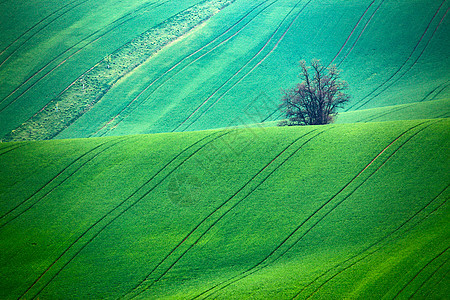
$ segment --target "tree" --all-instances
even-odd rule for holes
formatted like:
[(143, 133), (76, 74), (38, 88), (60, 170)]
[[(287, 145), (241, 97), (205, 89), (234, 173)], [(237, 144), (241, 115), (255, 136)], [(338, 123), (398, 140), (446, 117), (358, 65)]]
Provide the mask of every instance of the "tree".
[(285, 110), (287, 120), (281, 122), (279, 126), (288, 125), (319, 125), (331, 123), (337, 114), (337, 109), (343, 107), (344, 104), (349, 101), (350, 97), (343, 92), (348, 88), (348, 84), (340, 79), (340, 72), (334, 64), (328, 68), (322, 65), (320, 60), (312, 60), (311, 66), (307, 66), (305, 61), (300, 61), (301, 72), (300, 77), (303, 81), (295, 87), (284, 91), (281, 107)]

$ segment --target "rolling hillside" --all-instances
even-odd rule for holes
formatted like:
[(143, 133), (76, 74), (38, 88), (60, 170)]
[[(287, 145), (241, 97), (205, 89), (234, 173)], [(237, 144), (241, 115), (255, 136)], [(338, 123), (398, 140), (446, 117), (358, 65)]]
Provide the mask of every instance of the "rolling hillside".
[(297, 81), (297, 64), (300, 59), (320, 58), (325, 64), (334, 63), (344, 70), (343, 77), (350, 84), (352, 101), (346, 110), (357, 110), (449, 98), (450, 46), (449, 2), (429, 0), (400, 1), (378, 0), (352, 1), (322, 0), (204, 0), (103, 1), (81, 0), (63, 1), (45, 0), (23, 3), (8, 0), (0, 2), (0, 50), (0, 137), (7, 141), (19, 140), (84, 137), (199, 130), (276, 120), (282, 116), (277, 111), (281, 88), (288, 88)]
[(0, 202), (0, 262), (1, 268), (0, 299), (47, 299), (64, 298), (92, 299), (105, 298), (224, 298), (292, 299), (319, 298), (403, 298), (446, 297), (449, 292), (449, 213), (448, 206), (450, 174), (448, 119), (435, 119), (376, 123), (299, 127), (252, 128), (84, 139), (5, 143), (0, 146), (0, 198), (9, 200)]
[[(450, 0), (36, 0), (28, 1), (0, 0), (0, 299), (447, 299), (450, 294), (450, 216), (448, 207), (450, 176)], [(326, 65), (337, 64), (350, 88), (351, 101), (338, 115), (335, 124), (321, 126), (277, 127), (284, 114), (279, 109), (281, 91), (298, 82), (298, 61), (318, 58)]]

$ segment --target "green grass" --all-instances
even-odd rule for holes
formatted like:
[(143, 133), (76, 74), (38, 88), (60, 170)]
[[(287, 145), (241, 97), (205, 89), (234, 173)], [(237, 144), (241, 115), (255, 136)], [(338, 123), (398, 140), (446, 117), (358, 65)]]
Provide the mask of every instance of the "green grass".
[[(14, 43), (0, 55), (1, 65), (0, 69), (0, 135), (3, 136), (26, 121), (57, 96), (81, 75), (107, 56), (125, 44), (174, 15), (193, 5), (195, 1), (188, 0), (167, 2), (161, 1), (120, 1), (114, 0), (98, 2), (89, 0), (65, 1), (46, 1), (40, 0), (27, 3), (25, 7), (12, 1), (4, 2), (0, 15), (2, 32), (11, 32), (8, 28), (9, 21), (30, 26), (20, 34), (16, 32), (3, 36), (0, 42), (5, 46)], [(26, 23), (22, 23), (23, 18), (29, 18)], [(42, 7), (46, 7), (45, 13)]]
[[(210, 3), (198, 0), (63, 0), (35, 0), (27, 2), (0, 0), (0, 243), (0, 299), (189, 299), (196, 298), (245, 299), (410, 299), (446, 299), (450, 293), (448, 185), (450, 181), (449, 130), (449, 1), (416, 0), (412, 1), (365, 0), (361, 1), (316, 0), (237, 0), (220, 10), (207, 10), (207, 18), (198, 15), (196, 7)], [(288, 88), (298, 81), (298, 60), (315, 58), (338, 64), (350, 86), (351, 102), (331, 126), (277, 127), (280, 88)], [(78, 93), (82, 83), (76, 79), (86, 72), (95, 78), (90, 81), (91, 95)], [(46, 141), (3, 142), (24, 131), (23, 139), (50, 139)], [(146, 48), (156, 35), (158, 52)], [(104, 66), (117, 61), (124, 70)], [(46, 114), (57, 106), (64, 114)], [(155, 36), (142, 40), (143, 35), (153, 32)]]
[[(445, 17), (449, 4), (445, 1), (420, 0), (395, 2), (384, 0), (347, 1), (289, 0), (259, 1), (237, 0), (188, 35), (165, 47), (154, 56), (118, 82), (86, 113), (60, 133), (56, 138), (67, 138), (211, 129), (274, 120), (280, 117), (273, 113), (280, 101), (280, 88), (290, 88), (298, 79), (298, 60), (318, 58), (327, 64), (333, 61), (343, 69), (343, 78), (349, 82), (352, 101), (346, 109), (357, 110), (420, 102), (431, 94), (437, 94), (444, 99), (449, 97), (449, 17)], [(42, 0), (31, 3), (26, 9), (10, 1), (3, 3), (5, 13), (10, 10), (17, 13), (17, 17), (29, 15), (30, 21), (20, 26), (22, 32), (32, 29), (0, 57), (0, 61), (24, 41), (23, 45), (0, 69), (0, 99), (0, 136), (4, 136), (28, 120), (75, 80), (101, 60), (144, 32), (197, 2), (193, 1), (157, 1), (149, 2), (109, 0), (99, 3), (76, 1), (36, 27), (30, 27), (52, 11), (38, 7)], [(6, 45), (19, 36), (19, 29), (9, 30), (1, 42)], [(50, 126), (34, 129), (39, 132), (48, 131)], [(67, 9), (71, 9), (61, 17), (49, 22)], [(25, 81), (43, 68), (42, 72)], [(4, 12), (0, 19), (8, 19)], [(63, 5), (54, 6), (54, 12)]]
[(140, 298), (191, 298), (197, 295), (225, 298), (290, 299), (297, 294), (301, 299), (311, 296), (319, 298), (386, 298), (448, 294), (448, 224), (449, 142), (449, 119), (436, 119), (303, 127), (246, 128), (242, 129), (102, 138), (0, 144), (0, 205), (1, 298), (111, 298), (136, 296)]
[(154, 55), (162, 48), (184, 35), (207, 20), (231, 2), (227, 1), (210, 0), (194, 6), (170, 18), (163, 23), (142, 34), (103, 59), (82, 75), (67, 88), (30, 119), (5, 137), (5, 141), (34, 140), (51, 139), (73, 123), (82, 115), (91, 109), (118, 81)]

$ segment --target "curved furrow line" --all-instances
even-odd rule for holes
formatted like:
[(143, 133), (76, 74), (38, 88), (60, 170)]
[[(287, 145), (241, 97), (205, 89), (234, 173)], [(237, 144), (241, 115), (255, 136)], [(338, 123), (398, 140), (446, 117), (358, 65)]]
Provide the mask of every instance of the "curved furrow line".
[[(449, 278), (447, 277), (450, 272), (450, 270), (449, 270), (445, 272), (444, 276), (442, 276), (442, 278), (430, 288), (427, 294), (427, 295), (424, 296), (424, 299), (431, 299), (430, 296), (434, 291), (434, 288), (441, 283), (444, 279)], [(449, 260), (448, 258), (443, 264), (439, 266), (437, 270), (435, 270), (431, 276), (425, 280), (428, 281), (440, 270), (438, 269), (442, 268)], [(413, 295), (408, 298), (411, 300), (418, 291), (417, 289)], [(425, 281), (424, 285), (426, 283)]]
[[(115, 20), (104, 27), (92, 33), (86, 37), (71, 46), (54, 58), (48, 62), (48, 63), (38, 70), (0, 101), (0, 105), (1, 104), (13, 95), (20, 89), (42, 72), (48, 67), (59, 59), (73, 50), (76, 50), (76, 51), (71, 54), (65, 58), (55, 66), (49, 70), (38, 79), (29, 86), (16, 97), (9, 103), (5, 107), (0, 108), (0, 112), (1, 112), (14, 103), (42, 80), (50, 74), (66, 63), (68, 60), (96, 42), (109, 33), (114, 30), (137, 17), (135, 16), (123, 21), (122, 20), (131, 15), (141, 10), (151, 7), (158, 2), (151, 2), (140, 6), (135, 10)], [(85, 44), (77, 50), (76, 47), (81, 44), (87, 41), (103, 30), (109, 26), (111, 26), (118, 22), (120, 22), (98, 36), (93, 40)], [(159, 4), (154, 8), (158, 7), (167, 2), (166, 0), (165, 2)]]
[[(183, 150), (165, 165), (145, 183), (128, 197), (111, 210), (87, 229), (45, 270), (27, 290), (21, 297), (25, 296), (65, 255), (84, 237), (92, 230), (103, 221), (106, 222), (92, 237), (77, 250), (75, 252), (59, 269), (37, 292), (31, 299), (35, 299), (78, 255), (87, 246), (110, 225), (152, 192), (156, 188), (166, 179), (188, 160), (210, 143), (230, 133), (231, 131), (217, 133), (215, 132), (206, 136)], [(213, 135), (217, 135), (214, 138), (202, 145), (190, 154), (170, 171), (163, 178), (136, 200), (130, 204), (108, 221), (106, 220), (112, 213), (120, 208), (141, 190), (159, 174), (164, 170), (179, 157), (188, 150)]]
[[(411, 52), (399, 68), (387, 79), (377, 87), (368, 94), (358, 101), (345, 110), (346, 111), (350, 110), (351, 109), (369, 97), (379, 89), (381, 88), (395, 77), (405, 66), (412, 57), (413, 55), (416, 51), (424, 38), (430, 27), (432, 23), (438, 14), (444, 4), (446, 0), (443, 0), (441, 4), (431, 19), (424, 31), (419, 40), (416, 44)], [(442, 22), (443, 18), (439, 24), (435, 30), (435, 32)], [(361, 106), (365, 105), (363, 104), (357, 108), (358, 110)], [(376, 97), (377, 96), (373, 97), (369, 100), (369, 101)], [(434, 33), (433, 34), (430, 38), (430, 41), (434, 34)]]
[[(152, 81), (117, 114), (90, 136), (94, 136), (111, 124), (118, 118), (134, 103), (150, 88), (157, 82), (163, 79), (165, 76), (173, 71), (185, 61), (214, 43), (229, 32), (243, 21), (254, 11), (263, 4), (268, 2), (270, 0), (265, 0), (252, 8), (242, 17), (235, 23), (225, 31), (208, 43), (190, 54), (184, 57), (172, 66), (162, 74)], [(177, 71), (158, 85), (143, 101), (133, 108), (120, 120), (116, 124), (101, 135), (104, 136), (108, 132), (115, 128), (141, 104), (144, 102), (155, 92), (168, 81), (191, 65), (207, 55), (236, 36), (245, 28), (259, 15), (270, 6), (279, 1), (280, 0), (275, 0), (260, 11), (248, 21), (236, 32), (212, 48)]]
[[(418, 277), (421, 272), (425, 269), (432, 263), (437, 259), (443, 255), (450, 249), (450, 247), (447, 247), (446, 249), (441, 252), (421, 268), (406, 285), (402, 287), (399, 292), (395, 295), (393, 299), (396, 299), (404, 290), (408, 285)], [(445, 263), (447, 261), (446, 259)]]
[[(417, 102), (431, 101), (435, 98), (444, 90), (448, 87), (449, 84), (445, 85), (445, 84), (450, 82), (450, 80), (446, 80), (448, 81), (442, 83), (433, 89), (424, 97), (420, 100)], [(431, 96), (434, 92), (435, 92), (440, 88), (441, 88), (431, 99), (427, 100), (427, 98)], [(442, 88), (440, 87), (445, 86)]]
[(214, 289), (219, 288), (205, 298), (207, 298), (217, 292), (224, 289), (232, 284), (245, 278), (253, 274), (275, 262), (283, 256), (305, 236), (318, 222), (315, 224), (305, 233), (289, 247), (284, 251), (274, 260), (263, 265), (263, 263), (273, 256), (280, 248), (284, 245), (310, 220), (322, 210), (333, 200), (347, 188), (351, 184), (366, 170), (389, 148), (398, 140), (409, 131), (416, 127), (420, 125), (420, 124), (411, 128), (404, 132), (395, 139), (380, 152), (356, 175), (337, 192), (328, 200), (318, 208), (288, 235), (283, 240), (277, 247), (272, 250), (269, 254), (256, 264), (250, 268), (244, 271), (239, 274), (234, 276), (223, 282), (217, 284), (201, 294), (195, 297), (194, 299), (199, 297), (204, 294)]
[[(40, 188), (27, 198), (9, 211), (5, 214), (1, 216), (0, 215), (0, 220), (2, 219), (11, 213), (22, 205), (28, 201), (50, 184), (54, 181), (60, 176), (70, 167), (82, 159), (82, 158), (105, 144), (106, 143), (101, 143), (103, 144), (98, 145), (85, 153), (81, 155), (74, 160), (68, 165), (65, 167), (56, 175), (51, 179), (43, 186)], [(0, 227), (1, 229), (1, 224)]]
[(130, 295), (133, 291), (137, 289), (148, 280), (151, 275), (186, 241), (189, 237), (193, 235), (194, 232), (212, 216), (217, 213), (217, 212), (234, 198), (256, 178), (260, 174), (272, 164), (276, 160), (284, 153), (296, 142), (300, 139), (313, 132), (317, 130), (317, 128), (303, 135), (296, 139), (286, 147), (278, 154), (267, 164), (253, 176), (240, 188), (231, 196), (200, 221), (172, 250), (150, 271), (146, 277), (142, 280), (132, 289), (125, 295)]
[[(419, 287), (409, 298), (409, 299), (413, 298), (420, 289), (436, 274), (450, 259), (447, 259), (435, 269), (432, 274), (431, 274), (423, 281)], [(445, 276), (444, 277), (445, 279)]]
[(416, 102), (413, 102), (408, 105), (404, 105), (401, 107), (394, 109), (391, 110), (387, 112), (376, 115), (373, 116), (368, 119), (361, 119), (355, 122), (357, 123), (362, 122), (367, 123), (379, 118), (401, 110), (403, 110), (410, 107), (414, 105), (418, 102), (431, 101), (437, 97), (443, 90), (449, 86), (449, 85), (444, 86), (441, 90), (434, 95), (431, 99), (427, 100), (427, 98), (431, 96), (432, 94), (446, 83), (450, 81), (450, 80), (448, 81), (443, 83), (439, 85), (435, 88), (430, 91), (427, 95), (420, 100)]
[(272, 49), (249, 71), (228, 89), (214, 102), (204, 111), (202, 112), (200, 116), (195, 119), (192, 123), (187, 126), (184, 130), (186, 130), (201, 117), (204, 115), (218, 102), (236, 86), (241, 82), (248, 76), (267, 59), (277, 48), (286, 35), (300, 15), (307, 6), (312, 0), (308, 1), (305, 5), (299, 12), (289, 25), (287, 29), (285, 30), (280, 38), (276, 43)]
[(0, 64), (0, 68), (19, 50), (22, 46), (39, 33), (50, 25), (55, 21), (72, 10), (90, 0), (84, 0), (79, 3), (73, 6), (64, 12), (57, 16), (48, 23), (31, 35), (4, 59)]
[[(236, 207), (252, 194), (256, 190), (276, 171), (293, 156), (297, 153), (307, 144), (312, 140), (326, 131), (331, 129), (332, 127), (321, 131), (308, 139), (304, 142), (277, 166), (244, 196), (229, 208), (224, 211), (222, 215), (218, 216), (216, 220), (212, 221), (211, 225), (208, 225), (204, 232), (202, 232), (198, 238), (160, 275), (155, 279), (146, 287), (133, 296), (131, 297), (133, 298), (137, 297), (150, 288), (167, 274), (189, 251), (222, 219)], [(303, 135), (296, 139), (281, 152), (267, 165), (256, 174), (242, 187), (238, 191), (201, 221), (187, 237), (178, 245), (175, 247), (177, 248), (203, 223), (217, 212), (234, 198), (236, 197), (238, 193), (244, 189), (251, 181), (259, 175), (300, 139), (318, 130), (317, 128)], [(139, 284), (142, 285), (148, 278), (151, 274)], [(152, 272), (153, 272), (157, 269), (155, 268)], [(165, 260), (169, 256), (166, 256)], [(174, 249), (171, 253), (176, 250)]]
[[(105, 82), (96, 84), (95, 80), (87, 76), (88, 81), (95, 83), (93, 87), (86, 90), (86, 97), (82, 97), (74, 91), (77, 89), (81, 90), (84, 77), (92, 71), (101, 72), (110, 68), (107, 61), (107, 57), (99, 61), (92, 67), (77, 78), (55, 97), (45, 104), (43, 108), (21, 125), (7, 135), (7, 139), (12, 140), (17, 139), (19, 135), (27, 136), (26, 129), (33, 122), (46, 125), (53, 116), (51, 108), (56, 108), (58, 103), (67, 103), (73, 100), (78, 110), (75, 111), (65, 108), (66, 118), (55, 123), (53, 130), (46, 134), (39, 131), (34, 135), (39, 136), (49, 136), (54, 137), (64, 130), (88, 111), (108, 93), (110, 89), (114, 87), (119, 80), (131, 72), (143, 63), (163, 46), (175, 40), (175, 38), (187, 33), (197, 25), (211, 17), (218, 12), (212, 8), (217, 5), (217, 10), (221, 4), (223, 8), (231, 3), (230, 1), (222, 2), (209, 1), (207, 6), (203, 6), (198, 3), (174, 14), (163, 22), (151, 28), (134, 39), (128, 42), (120, 47), (112, 53), (119, 64), (113, 68), (114, 72), (105, 75)], [(196, 6), (199, 10), (208, 11), (208, 15), (202, 14), (192, 14), (193, 18), (187, 18), (186, 27), (182, 27), (174, 28), (179, 24), (176, 18), (191, 13), (196, 10)], [(172, 30), (175, 36), (169, 35), (163, 35), (163, 39), (158, 42), (151, 38), (157, 31), (166, 30)], [(127, 56), (126, 52), (137, 50), (135, 55), (131, 58)], [(65, 94), (70, 88), (75, 87), (69, 94)]]
[(442, 23), (447, 14), (450, 9), (449, 7), (433, 32), (430, 38), (427, 42), (425, 46), (419, 55), (411, 65), (401, 74), (393, 81), (392, 81), (380, 91), (376, 94), (367, 100), (362, 104), (355, 109), (360, 109), (360, 108), (368, 103), (391, 87), (393, 85), (399, 81), (403, 76), (413, 68), (428, 47), (435, 34)]
[[(47, 192), (35, 201), (29, 206), (23, 210), (7, 220), (0, 224), (0, 229), (4, 227), (31, 209), (37, 204), (65, 182), (81, 169), (84, 166), (93, 160), (98, 156), (110, 148), (127, 139), (120, 139), (120, 140), (106, 147), (100, 151), (84, 162), (79, 166), (70, 174), (60, 182), (58, 183)], [(25, 200), (20, 203), (10, 210), (7, 213), (0, 217), (0, 220), (5, 218), (12, 213), (29, 201), (40, 191), (42, 190), (51, 183), (58, 178), (61, 174), (82, 157), (105, 144), (107, 144), (103, 143), (77, 158), (74, 162), (70, 164), (66, 167), (51, 180), (32, 195)]]
[[(288, 13), (279, 24), (275, 30), (260, 50), (256, 53), (237, 71), (220, 86), (208, 97), (187, 117), (176, 127), (171, 131), (173, 132), (177, 130), (182, 126), (189, 120), (204, 106), (208, 103), (210, 99), (214, 97), (220, 90), (230, 82), (237, 76), (251, 63), (261, 54), (274, 38), (283, 25), (287, 19), (302, 1), (303, 0), (299, 0), (296, 4)], [(224, 94), (217, 100), (212, 104), (185, 128), (182, 131), (186, 130), (192, 125), (201, 117), (229, 91), (234, 87), (237, 83), (230, 88), (226, 90)], [(298, 17), (303, 10), (312, 0), (309, 0), (296, 16), (289, 26), (287, 30), (283, 34), (281, 39), (279, 39), (275, 46), (270, 53), (274, 51), (294, 22)], [(259, 65), (263, 61), (260, 61), (253, 69), (241, 78), (238, 83), (244, 78)], [(264, 60), (269, 55), (267, 55), (262, 59)]]
[[(73, 1), (68, 3), (45, 17), (28, 29), (18, 37), (5, 48), (4, 49), (0, 51), (0, 57), (6, 51), (13, 45), (19, 41), (22, 37), (31, 31), (53, 15), (57, 13), (65, 8), (70, 5), (80, 0), (75, 0)], [(3, 3), (6, 2), (5, 0)]]
[(199, 143), (213, 135), (215, 133), (212, 133), (197, 141), (183, 150), (175, 156), (167, 163), (161, 168), (149, 179), (145, 182), (129, 196), (125, 200), (121, 202), (111, 210), (89, 227), (73, 242), (67, 247), (65, 251), (62, 252), (52, 263), (34, 282), (23, 294), (22, 297), (28, 293), (43, 277), (61, 258), (93, 228), (102, 221), (109, 215), (119, 208), (130, 199), (136, 195), (139, 191), (143, 190), (145, 186), (151, 182), (154, 178), (170, 165), (170, 164), (187, 151)]
[[(382, 0), (367, 22), (357, 38), (353, 44), (351, 48), (347, 54), (341, 61), (338, 65), (339, 66), (351, 52), (369, 24), (385, 0)], [(343, 50), (346, 44), (351, 37), (358, 26), (358, 25), (362, 20), (364, 16), (375, 1), (375, 0), (369, 5), (369, 6), (363, 14), (357, 23), (348, 37), (346, 41), (339, 51), (333, 59), (328, 65), (328, 67), (330, 66)], [(260, 122), (264, 122), (277, 113), (280, 109), (281, 108), (278, 108), (275, 110), (265, 118)], [(275, 120), (279, 119), (283, 114), (283, 112), (275, 119)]]
[(349, 41), (356, 29), (358, 27), (362, 20), (376, 0), (373, 0), (365, 10), (357, 22), (348, 36), (344, 43), (339, 50), (332, 60), (330, 62), (327, 67), (327, 69), (330, 65), (334, 64), (333, 63), (337, 58), (343, 50), (346, 45)]
[[(441, 89), (429, 100), (427, 101), (432, 101), (438, 97), (436, 96), (438, 96), (445, 90), (450, 86), (450, 83), (448, 84), (447, 84)], [(446, 83), (450, 82), (450, 80), (449, 79)]]
[[(330, 272), (338, 268), (343, 266), (349, 262), (368, 252), (368, 253), (364, 256), (354, 261), (323, 282), (319, 287), (310, 294), (308, 298), (312, 296), (315, 293), (328, 282), (350, 268), (372, 255), (381, 250), (383, 246), (382, 243), (387, 241), (390, 237), (396, 234), (405, 234), (413, 229), (417, 226), (441, 207), (446, 204), (448, 199), (446, 199), (436, 207), (436, 208), (414, 224), (409, 228), (405, 229), (403, 233), (400, 232), (400, 230), (423, 211), (431, 205), (436, 200), (448, 189), (449, 185), (441, 191), (441, 192), (422, 208), (415, 213), (398, 227), (391, 232), (387, 234), (369, 246), (365, 248), (356, 254), (332, 267), (317, 277), (307, 285), (302, 288), (302, 289), (293, 299), (303, 292), (306, 289)], [(368, 251), (379, 245), (381, 246), (375, 249), (371, 252)]]
[[(0, 157), (1, 156), (12, 151), (13, 151), (26, 145), (27, 144), (22, 144), (18, 145), (14, 144), (14, 145), (7, 146), (1, 149), (0, 150), (1, 151), (5, 150), (7, 151), (0, 153)], [(9, 149), (7, 150), (5, 149)], [(1, 216), (0, 218), (1, 220)], [(11, 149), (12, 148), (14, 149)]]
[(353, 50), (361, 37), (372, 20), (385, 1), (386, 0), (382, 0), (376, 9), (372, 14), (369, 19), (366, 23), (362, 30), (354, 42), (349, 50), (346, 54), (337, 65), (338, 68), (345, 60)]
[[(438, 198), (447, 190), (448, 186), (447, 186), (434, 198), (424, 207), (417, 212), (411, 217), (403, 223), (396, 229), (377, 241), (372, 244), (355, 255), (323, 273), (307, 285), (302, 288), (292, 299), (297, 298), (304, 290), (310, 286), (319, 279), (325, 275), (336, 267), (340, 266), (349, 261), (359, 256), (380, 243), (398, 231), (415, 217), (430, 205)], [(308, 233), (314, 227), (330, 213), (349, 197), (361, 186), (369, 179), (380, 169), (407, 143), (421, 132), (431, 126), (441, 121), (436, 121), (423, 127), (410, 136), (407, 140), (400, 145), (394, 152), (389, 155), (383, 163), (348, 195), (342, 200), (338, 203), (325, 215), (308, 230), (296, 243)], [(329, 278), (323, 283), (314, 291), (308, 296), (308, 298), (315, 294), (319, 289), (336, 276), (357, 263), (362, 260), (381, 249), (379, 248), (353, 263)], [(413, 127), (423, 124), (428, 123), (431, 121), (426, 121)], [(433, 211), (429, 214), (431, 214), (435, 211)]]
[(376, 115), (373, 116), (368, 119), (361, 119), (355, 122), (358, 123), (362, 122), (364, 123), (371, 122), (374, 120), (382, 117), (402, 110), (410, 107), (414, 105), (416, 103), (411, 103), (408, 105), (406, 105), (399, 108), (393, 109), (387, 112)]

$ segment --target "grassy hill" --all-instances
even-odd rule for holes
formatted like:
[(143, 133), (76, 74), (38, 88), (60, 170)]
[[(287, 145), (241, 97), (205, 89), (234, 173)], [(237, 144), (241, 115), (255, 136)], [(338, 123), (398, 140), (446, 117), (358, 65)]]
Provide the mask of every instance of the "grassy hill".
[(290, 88), (297, 80), (298, 60), (320, 58), (325, 64), (334, 63), (344, 70), (343, 78), (349, 82), (352, 101), (347, 110), (357, 110), (418, 102), (426, 98), (449, 99), (450, 52), (448, 1), (417, 0), (411, 1), (368, 0), (362, 1), (312, 0), (237, 0), (129, 1), (107, 0), (102, 1), (82, 0), (64, 1), (40, 0), (24, 4), (6, 0), (0, 3), (1, 32), (0, 47), (0, 137), (7, 140), (66, 138), (199, 130), (270, 121), (281, 117), (276, 112), (281, 88)]
[(84, 139), (4, 143), (0, 147), (0, 262), (1, 267), (0, 294), (1, 299), (108, 298), (260, 298), (365, 298), (444, 298), (449, 294), (448, 188), (450, 170), (448, 119), (435, 119), (302, 127), (251, 128)]
[[(257, 0), (42, 0), (24, 1), (0, 0), (0, 299), (344, 299), (447, 299), (450, 292), (449, 237), (450, 129), (450, 40), (449, 1), (443, 0)], [(282, 90), (298, 82), (298, 61), (319, 58), (326, 65), (335, 64), (343, 70), (342, 78), (349, 83), (351, 100), (332, 126), (274, 127), (283, 116), (278, 107)]]

